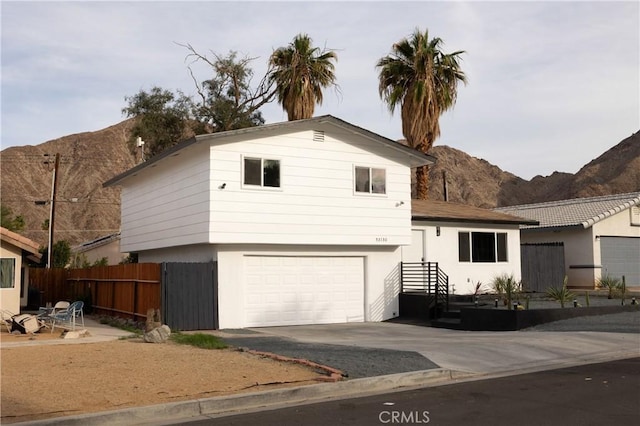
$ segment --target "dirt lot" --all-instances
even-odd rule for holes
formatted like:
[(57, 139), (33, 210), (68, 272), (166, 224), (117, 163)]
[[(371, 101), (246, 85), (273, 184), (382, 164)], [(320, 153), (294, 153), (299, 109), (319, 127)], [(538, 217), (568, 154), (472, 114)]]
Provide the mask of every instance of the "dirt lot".
[[(146, 344), (139, 338), (102, 343), (70, 344), (0, 348), (1, 376), (1, 424), (17, 422), (177, 401), (317, 383), (317, 379), (327, 376), (311, 368), (292, 363), (277, 361), (231, 349), (219, 350), (206, 350), (172, 343), (160, 344)], [(10, 336), (4, 328), (0, 334), (0, 342), (26, 340), (29, 336)], [(44, 333), (35, 337), (35, 341), (60, 338), (55, 334)]]

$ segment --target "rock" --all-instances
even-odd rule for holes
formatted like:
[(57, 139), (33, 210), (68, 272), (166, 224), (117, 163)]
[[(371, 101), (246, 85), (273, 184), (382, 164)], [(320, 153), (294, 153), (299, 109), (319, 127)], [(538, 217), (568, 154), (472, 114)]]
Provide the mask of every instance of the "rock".
[(169, 338), (171, 332), (170, 328), (166, 325), (161, 326), (156, 328), (148, 332), (144, 333), (143, 340), (148, 343), (162, 343), (166, 342)]
[(88, 330), (84, 329), (80, 329), (75, 331), (67, 330), (64, 331), (61, 336), (64, 339), (73, 339), (83, 337), (88, 337), (89, 335)]

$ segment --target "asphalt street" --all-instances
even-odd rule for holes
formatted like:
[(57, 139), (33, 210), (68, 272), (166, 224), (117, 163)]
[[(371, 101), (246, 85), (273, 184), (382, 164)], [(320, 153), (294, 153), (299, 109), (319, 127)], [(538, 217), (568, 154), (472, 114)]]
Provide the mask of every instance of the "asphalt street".
[(640, 417), (640, 358), (635, 358), (486, 380), (481, 380), (359, 398), (304, 405), (240, 415), (190, 421), (188, 425), (209, 426), (233, 425), (237, 426), (326, 425), (386, 425), (401, 424), (514, 426), (539, 425), (583, 426), (588, 425), (638, 425)]

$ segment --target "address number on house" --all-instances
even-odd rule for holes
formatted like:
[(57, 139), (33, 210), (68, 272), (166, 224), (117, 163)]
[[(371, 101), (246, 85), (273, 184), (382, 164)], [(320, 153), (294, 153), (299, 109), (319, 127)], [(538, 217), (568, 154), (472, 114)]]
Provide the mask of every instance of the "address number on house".
[(388, 242), (388, 238), (386, 237), (379, 236), (381, 237), (376, 237), (376, 242), (381, 243), (383, 243)]

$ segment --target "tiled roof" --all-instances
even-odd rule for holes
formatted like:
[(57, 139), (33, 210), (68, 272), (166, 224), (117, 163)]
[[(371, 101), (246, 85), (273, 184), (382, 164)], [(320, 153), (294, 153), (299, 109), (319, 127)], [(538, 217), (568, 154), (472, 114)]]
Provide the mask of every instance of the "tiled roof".
[(511, 214), (540, 221), (540, 226), (527, 226), (523, 228), (544, 228), (577, 227), (588, 228), (599, 221), (619, 212), (630, 208), (635, 205), (640, 205), (640, 192), (594, 197), (573, 199), (541, 203), (496, 208), (495, 211)]
[(94, 248), (99, 247), (120, 239), (122, 233), (119, 232), (100, 237), (93, 240), (82, 243), (72, 249), (75, 252), (81, 253), (82, 252), (87, 251)]
[(0, 239), (12, 245), (21, 249), (31, 255), (36, 255), (36, 257), (39, 257), (39, 244), (21, 235), (11, 231), (3, 227), (0, 227)]
[(418, 220), (441, 221), (466, 222), (502, 224), (537, 224), (536, 220), (525, 219), (513, 215), (476, 207), (448, 202), (431, 200), (412, 200), (412, 220)]

